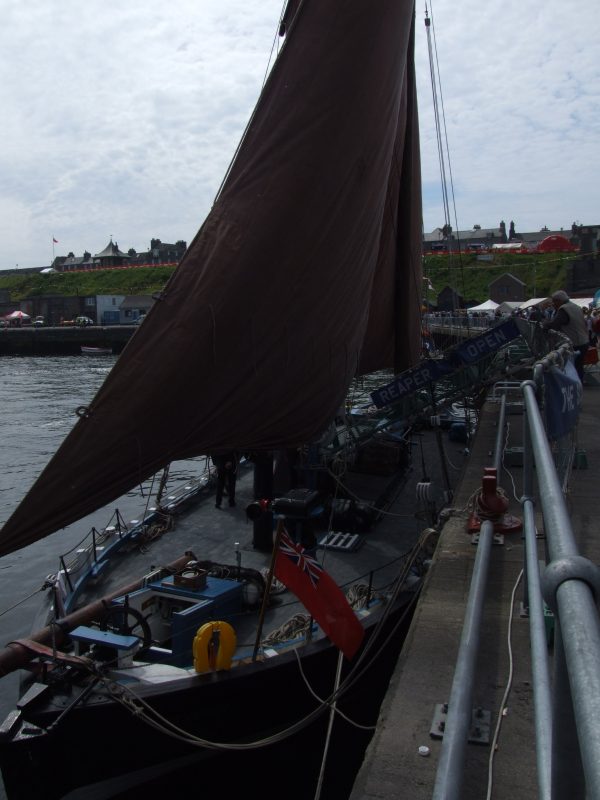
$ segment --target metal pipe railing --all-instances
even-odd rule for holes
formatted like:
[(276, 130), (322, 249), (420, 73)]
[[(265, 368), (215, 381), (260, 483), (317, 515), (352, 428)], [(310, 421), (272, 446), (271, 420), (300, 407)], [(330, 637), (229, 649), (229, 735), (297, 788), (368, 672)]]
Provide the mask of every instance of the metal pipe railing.
[[(552, 696), (543, 599), (542, 596), (537, 543), (537, 529), (535, 520), (533, 458), (528, 417), (525, 412), (523, 419), (523, 493), (522, 501), (525, 548), (524, 577), (524, 606), (529, 617), (534, 701), (534, 720), (536, 736), (537, 776), (538, 786), (538, 800), (549, 800), (552, 796)], [(538, 381), (542, 377), (538, 371)]]
[[(538, 800), (582, 800), (589, 797), (600, 797), (600, 727), (596, 722), (600, 717), (600, 621), (594, 599), (600, 597), (600, 571), (589, 561), (579, 556), (562, 489), (538, 405), (535, 386), (542, 384), (544, 368), (564, 361), (565, 351), (551, 354), (534, 368), (534, 380), (521, 384), (526, 413), (524, 417), (523, 508), (525, 548), (524, 572), (526, 577), (525, 607), (529, 613), (538, 777)], [(460, 800), (472, 710), (472, 698), (485, 594), (495, 525), (489, 519), (482, 523), (451, 692), (432, 800)], [(541, 577), (538, 557), (534, 499), (534, 463), (545, 529), (547, 566)], [(552, 682), (550, 676), (543, 597), (555, 613), (555, 656)], [(506, 398), (502, 395), (494, 455), (495, 474), (500, 475), (506, 420)]]
[[(576, 726), (587, 790), (590, 797), (600, 797), (600, 726), (596, 723), (600, 716), (600, 625), (593, 592), (591, 586), (598, 587), (597, 567), (579, 556), (569, 514), (566, 507), (535, 395), (535, 384), (526, 381), (522, 387), (530, 431), (540, 497), (544, 519), (549, 563), (543, 576), (546, 600), (557, 616), (562, 639)], [(573, 785), (573, 763), (562, 765), (563, 760), (557, 751), (556, 742), (553, 737), (552, 770), (569, 769)], [(560, 625), (560, 620), (568, 620), (568, 624)], [(568, 797), (573, 800), (574, 796), (571, 790)]]
[(582, 763), (568, 671), (562, 637), (560, 621), (555, 618), (552, 700), (552, 737), (551, 764), (552, 796), (553, 800), (582, 800), (586, 798), (584, 770)]
[(526, 569), (529, 605), (528, 610), (529, 615), (534, 702), (538, 788), (538, 800), (551, 800), (552, 707), (551, 686), (544, 613), (538, 560), (534, 506), (530, 498), (523, 501), (523, 510), (526, 556)]
[[(492, 520), (484, 520), (481, 525), (462, 633), (449, 702), (444, 734), (434, 789), (433, 800), (457, 800), (461, 797), (462, 781), (472, 713), (472, 699), (484, 604), (494, 533), (494, 524)], [(506, 425), (506, 393), (501, 398), (497, 427), (494, 455), (494, 465), (499, 485), (504, 445), (504, 433)]]
[(493, 522), (487, 520), (482, 523), (481, 528), (457, 660), (448, 707), (448, 711), (432, 800), (459, 800), (463, 796), (461, 791), (469, 729), (472, 712), (472, 699), (476, 662), (479, 646), (480, 633), (489, 564), (494, 532)]
[(502, 457), (504, 449), (504, 432), (506, 424), (506, 394), (502, 394), (498, 419), (494, 455), (494, 468), (496, 469), (497, 481), (497, 485), (500, 486), (501, 471), (502, 465)]

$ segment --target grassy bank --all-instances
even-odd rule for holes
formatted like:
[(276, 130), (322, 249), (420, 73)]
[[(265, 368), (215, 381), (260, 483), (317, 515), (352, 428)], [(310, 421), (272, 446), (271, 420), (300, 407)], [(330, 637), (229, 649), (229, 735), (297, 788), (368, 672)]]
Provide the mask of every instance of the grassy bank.
[[(434, 303), (438, 293), (448, 286), (452, 287), (467, 301), (483, 302), (489, 298), (489, 284), (508, 271), (526, 284), (525, 297), (547, 296), (556, 290), (565, 287), (567, 267), (574, 257), (557, 254), (531, 255), (495, 254), (492, 261), (479, 261), (475, 255), (425, 256), (423, 268), (435, 291), (428, 290), (428, 296)], [(0, 277), (0, 290), (8, 290), (13, 301), (41, 295), (86, 296), (109, 294), (136, 295), (150, 295), (163, 289), (175, 267), (154, 267), (150, 268), (126, 268), (50, 274), (12, 272)]]
[(85, 296), (113, 294), (130, 295), (150, 295), (163, 289), (175, 268), (158, 266), (150, 268), (135, 268), (96, 270), (77, 272), (44, 274), (36, 273), (24, 273), (20, 275), (14, 272), (6, 276), (0, 276), (0, 290), (8, 290), (12, 301), (18, 301), (28, 298), (42, 295)]
[(567, 265), (573, 261), (573, 255), (553, 254), (494, 254), (493, 261), (479, 261), (475, 255), (449, 256), (429, 256), (424, 258), (424, 273), (429, 279), (434, 288), (433, 292), (429, 290), (429, 297), (434, 303), (436, 295), (447, 286), (452, 287), (467, 301), (483, 302), (490, 298), (489, 284), (507, 272), (525, 283), (525, 294), (527, 298), (537, 296), (547, 296), (566, 285)]

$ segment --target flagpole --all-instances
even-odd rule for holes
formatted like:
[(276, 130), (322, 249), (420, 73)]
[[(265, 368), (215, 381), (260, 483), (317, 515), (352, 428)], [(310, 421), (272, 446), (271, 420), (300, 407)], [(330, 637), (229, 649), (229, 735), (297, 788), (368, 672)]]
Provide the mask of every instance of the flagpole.
[(275, 562), (278, 552), (280, 539), (285, 529), (284, 522), (284, 517), (279, 517), (278, 519), (275, 537), (268, 574), (266, 580), (266, 584), (261, 606), (259, 617), (257, 633), (253, 652), (252, 661), (255, 662), (260, 645), (264, 621), (273, 578)]

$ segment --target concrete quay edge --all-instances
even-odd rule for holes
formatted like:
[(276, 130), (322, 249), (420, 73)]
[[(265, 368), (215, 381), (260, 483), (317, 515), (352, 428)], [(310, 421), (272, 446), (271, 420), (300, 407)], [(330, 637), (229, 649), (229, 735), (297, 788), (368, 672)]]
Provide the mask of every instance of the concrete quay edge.
[[(430, 736), (436, 706), (449, 701), (476, 551), (471, 535), (466, 531), (469, 498), (480, 488), (484, 467), (492, 466), (496, 434), (497, 405), (489, 400), (483, 407), (471, 454), (454, 494), (453, 508), (441, 534), (415, 613), (380, 712), (378, 724), (353, 788), (349, 800), (424, 800), (433, 796), (442, 739)], [(537, 783), (529, 627), (529, 617), (522, 615), (523, 579), (515, 590), (524, 561), (524, 543), (521, 532), (506, 535), (503, 545), (493, 545), (485, 603), (475, 684), (473, 688), (473, 708), (479, 707), (491, 713), (490, 742), (498, 725), (499, 731), (492, 772), (494, 800), (529, 800), (537, 795)], [(582, 468), (574, 470), (567, 499), (572, 524), (581, 554), (599, 563), (600, 549), (595, 522), (597, 483), (593, 466), (600, 461), (600, 437), (596, 422), (600, 409), (600, 385), (593, 383), (584, 387), (583, 407), (578, 428)], [(460, 797), (466, 800), (486, 797), (491, 749), (490, 744), (468, 744)], [(521, 468), (508, 467), (517, 487), (514, 492), (509, 474), (504, 471), (499, 483), (510, 498), (509, 513), (522, 518), (521, 508), (514, 496), (520, 497)], [(522, 414), (508, 415), (508, 447), (522, 446)], [(511, 637), (513, 675), (503, 714), (499, 718), (511, 670), (508, 641), (509, 622), (512, 626)], [(538, 559), (544, 560), (543, 518), (536, 508), (538, 528)], [(420, 747), (428, 747), (428, 756), (419, 755)]]

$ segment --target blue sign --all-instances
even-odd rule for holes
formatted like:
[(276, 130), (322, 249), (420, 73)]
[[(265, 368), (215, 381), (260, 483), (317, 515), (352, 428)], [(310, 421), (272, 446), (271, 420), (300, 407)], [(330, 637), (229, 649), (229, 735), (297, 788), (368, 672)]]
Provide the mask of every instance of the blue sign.
[(417, 367), (402, 373), (391, 383), (371, 393), (371, 397), (375, 405), (379, 408), (392, 404), (420, 389), (427, 388), (430, 383), (452, 372), (455, 367), (451, 362), (445, 359), (437, 360), (432, 359), (424, 361)]
[(549, 439), (555, 440), (571, 432), (576, 425), (581, 408), (582, 394), (582, 385), (572, 360), (570, 358), (564, 370), (555, 366), (544, 372), (546, 426)]
[(462, 343), (455, 349), (461, 361), (465, 364), (475, 363), (485, 356), (495, 352), (500, 349), (510, 341), (520, 336), (520, 332), (514, 320), (510, 320), (490, 329), (484, 333)]
[(519, 328), (513, 320), (508, 321), (489, 329), (485, 333), (460, 344), (443, 359), (433, 359), (422, 361), (420, 365), (404, 372), (399, 375), (389, 384), (371, 393), (371, 397), (376, 407), (381, 408), (394, 403), (420, 389), (427, 388), (429, 384), (451, 373), (462, 366), (474, 363), (486, 356), (500, 349), (510, 341), (520, 336)]

